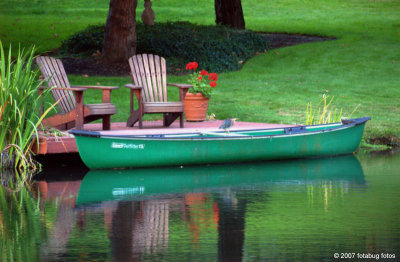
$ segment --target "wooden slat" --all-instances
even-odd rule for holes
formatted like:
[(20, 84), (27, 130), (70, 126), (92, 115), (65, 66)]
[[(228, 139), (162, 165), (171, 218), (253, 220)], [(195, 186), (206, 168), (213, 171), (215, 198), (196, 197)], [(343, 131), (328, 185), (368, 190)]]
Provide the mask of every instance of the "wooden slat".
[(138, 70), (138, 68), (136, 68), (137, 64), (136, 59), (136, 57), (132, 57), (128, 59), (131, 70), (131, 79), (134, 85), (141, 86), (142, 84), (136, 73)]
[[(69, 81), (62, 63), (61, 60), (57, 59), (58, 60), (54, 60), (57, 62), (59, 73), (60, 71), (60, 79), (61, 77), (64, 84), (64, 86), (62, 87), (71, 88)], [(71, 111), (75, 106), (76, 102), (74, 97), (73, 92), (69, 91), (63, 91), (64, 94), (68, 105)]]
[[(69, 88), (70, 87), (69, 83), (65, 81), (65, 77), (63, 75), (62, 69), (59, 68), (59, 65), (55, 58), (50, 58), (49, 61), (52, 67), (51, 72), (52, 70), (52, 78), (57, 82), (57, 86), (60, 87), (65, 87)], [(60, 90), (56, 90), (62, 98), (63, 103), (64, 102), (66, 113), (74, 108), (75, 104), (71, 104), (71, 99), (72, 93), (70, 96), (67, 91)]]
[(143, 87), (144, 95), (143, 100), (146, 101), (151, 101), (150, 99), (150, 95), (148, 94), (147, 83), (144, 67), (143, 62), (142, 55), (137, 55), (136, 58), (137, 58), (137, 62), (139, 69), (139, 73), (138, 75), (141, 79)]
[(156, 113), (175, 112), (183, 112), (183, 110), (184, 106), (182, 102), (147, 102), (149, 103), (144, 103), (144, 112), (147, 113)]
[(161, 69), (162, 81), (163, 93), (164, 97), (164, 101), (168, 101), (167, 98), (167, 81), (166, 66), (166, 62), (165, 58), (162, 57), (161, 60)]
[(109, 103), (104, 103), (102, 104), (90, 104), (84, 105), (90, 110), (90, 114), (93, 115), (110, 115), (118, 113), (116, 108), (113, 104)]
[[(37, 59), (39, 59), (42, 65), (41, 70), (44, 75), (51, 86), (63, 87), (70, 88), (68, 80), (66, 76), (65, 71), (60, 60), (57, 60), (51, 57), (41, 57)], [(59, 90), (52, 90), (53, 97), (56, 101), (61, 100), (58, 104), (58, 109), (59, 107), (60, 112), (65, 113), (71, 111), (75, 106), (75, 99), (71, 91)]]
[(152, 89), (154, 93), (154, 100), (155, 102), (159, 102), (161, 101), (159, 98), (159, 93), (157, 85), (156, 76), (155, 64), (154, 57), (152, 54), (149, 54), (148, 57), (149, 66), (151, 79), (152, 83)]
[(135, 85), (143, 86), (144, 90), (144, 102), (167, 102), (167, 92), (166, 85), (167, 87), (166, 70), (166, 60), (156, 55), (148, 54), (132, 56), (129, 60), (130, 67), (132, 72), (131, 77)]
[(157, 107), (161, 107), (176, 106), (183, 106), (183, 103), (178, 101), (176, 102), (148, 102), (144, 103), (145, 105)]
[(85, 105), (93, 108), (115, 108), (115, 106), (111, 103), (102, 103), (98, 104), (87, 104)]
[(146, 81), (147, 85), (146, 85), (145, 89), (147, 89), (149, 96), (148, 100), (146, 101), (155, 102), (153, 92), (154, 94), (154, 92), (151, 80), (149, 67), (149, 63), (147, 54), (143, 54), (142, 56), (143, 62), (144, 71), (146, 79)]
[[(49, 66), (47, 59), (44, 57), (38, 57), (37, 60), (37, 62), (42, 73), (48, 83), (48, 85), (53, 87), (56, 86), (57, 86), (57, 82), (52, 78), (52, 75), (50, 67), (49, 67), (51, 64), (51, 62)], [(58, 92), (55, 91), (57, 90), (52, 90), (52, 93), (53, 97), (56, 101), (60, 100), (60, 101), (57, 105), (58, 108), (61, 113), (66, 113), (65, 110), (66, 110), (65, 107), (64, 102), (60, 99), (62, 98)]]
[(162, 78), (161, 69), (160, 58), (157, 54), (155, 57), (155, 61), (156, 73), (157, 83), (159, 99), (158, 101), (163, 102), (167, 102), (167, 100), (165, 100), (163, 95)]
[[(46, 57), (45, 56), (46, 68), (48, 71), (48, 76), (50, 80), (52, 86), (54, 86), (62, 88), (63, 86), (61, 82), (59, 80), (57, 76), (57, 72), (55, 70), (52, 62), (52, 58)], [(60, 101), (57, 105), (60, 111), (60, 112), (65, 113), (70, 111), (69, 106), (68, 108), (68, 104), (65, 100), (63, 91), (56, 89), (58, 90), (52, 90), (53, 95), (57, 101)]]

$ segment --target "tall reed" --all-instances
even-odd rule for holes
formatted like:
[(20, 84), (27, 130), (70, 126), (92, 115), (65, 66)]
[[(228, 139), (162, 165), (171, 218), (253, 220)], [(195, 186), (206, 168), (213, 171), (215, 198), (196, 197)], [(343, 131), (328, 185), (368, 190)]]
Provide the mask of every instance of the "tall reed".
[(0, 135), (1, 169), (10, 168), (14, 168), (18, 170), (26, 170), (37, 169), (38, 165), (31, 157), (31, 146), (33, 142), (33, 137), (37, 137), (37, 129), (41, 121), (50, 109), (50, 108), (40, 116), (40, 110), (45, 98), (49, 94), (49, 90), (45, 90), (42, 94), (39, 94), (39, 87), (42, 83), (38, 79), (38, 70), (32, 70), (32, 65), (34, 58), (34, 48), (28, 51), (18, 49), (18, 54), (16, 58), (11, 57), (11, 45), (7, 57), (0, 41), (0, 125)]
[[(324, 94), (321, 100), (318, 104), (316, 108), (313, 108), (311, 101), (307, 104), (306, 115), (306, 125), (310, 125), (323, 124), (339, 122), (342, 120), (343, 109), (337, 109), (335, 105), (332, 104), (334, 97), (328, 100), (328, 95)], [(350, 118), (360, 105), (357, 105), (353, 112), (349, 114)]]

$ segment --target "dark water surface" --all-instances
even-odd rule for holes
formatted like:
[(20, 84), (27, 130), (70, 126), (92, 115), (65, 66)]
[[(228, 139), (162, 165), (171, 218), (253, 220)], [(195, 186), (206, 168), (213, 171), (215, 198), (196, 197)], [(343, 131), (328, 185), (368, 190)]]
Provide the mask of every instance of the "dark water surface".
[(350, 258), (360, 261), (384, 261), (389, 257), (388, 261), (400, 261), (400, 154), (388, 155), (360, 155), (321, 159), (227, 165), (103, 171), (89, 171), (83, 178), (66, 181), (43, 180), (36, 183), (35, 190), (40, 192), (40, 198), (34, 198), (28, 193), (24, 203), (37, 203), (39, 209), (17, 213), (3, 204), (0, 213), (0, 221), (21, 221), (20, 229), (7, 230), (3, 228), (2, 248), (8, 245), (12, 248), (22, 245), (17, 252), (23, 262), (26, 255), (30, 261), (333, 261), (335, 256)]

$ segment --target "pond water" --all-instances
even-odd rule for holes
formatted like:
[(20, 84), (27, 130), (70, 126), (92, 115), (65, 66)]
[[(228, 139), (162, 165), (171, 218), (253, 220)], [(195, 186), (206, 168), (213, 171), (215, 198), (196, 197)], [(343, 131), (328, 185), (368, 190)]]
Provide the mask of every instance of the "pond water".
[(359, 154), (334, 158), (227, 165), (121, 170), (91, 171), (66, 181), (52, 179), (37, 181), (33, 189), (36, 194), (23, 189), (17, 196), (5, 196), (5, 190), (0, 191), (1, 260), (38, 261), (332, 261), (337, 256), (361, 261), (376, 260), (400, 261), (400, 154), (380, 155)]

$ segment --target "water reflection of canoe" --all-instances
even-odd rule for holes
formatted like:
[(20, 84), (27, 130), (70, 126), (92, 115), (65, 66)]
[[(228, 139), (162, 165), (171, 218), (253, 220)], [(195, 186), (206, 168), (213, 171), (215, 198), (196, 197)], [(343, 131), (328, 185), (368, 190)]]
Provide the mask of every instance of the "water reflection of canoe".
[(155, 195), (200, 192), (218, 192), (221, 188), (242, 189), (254, 188), (260, 186), (314, 184), (344, 181), (350, 185), (364, 185), (364, 176), (362, 168), (357, 158), (352, 155), (330, 158), (283, 161), (271, 161), (259, 163), (228, 165), (198, 166), (158, 168), (146, 168), (119, 170), (93, 170), (88, 172), (82, 181), (77, 200), (77, 204), (110, 200), (135, 200), (149, 198)]
[(340, 123), (309, 126), (303, 126), (258, 130), (238, 130), (227, 133), (223, 131), (186, 133), (184, 129), (177, 133), (171, 134), (167, 133), (147, 135), (113, 135), (111, 131), (93, 132), (73, 130), (80, 156), (85, 164), (92, 169), (115, 168), (144, 167), (222, 163), (233, 163), (237, 162), (316, 157), (348, 154), (357, 150), (362, 137), (365, 124), (370, 118), (353, 119)]

